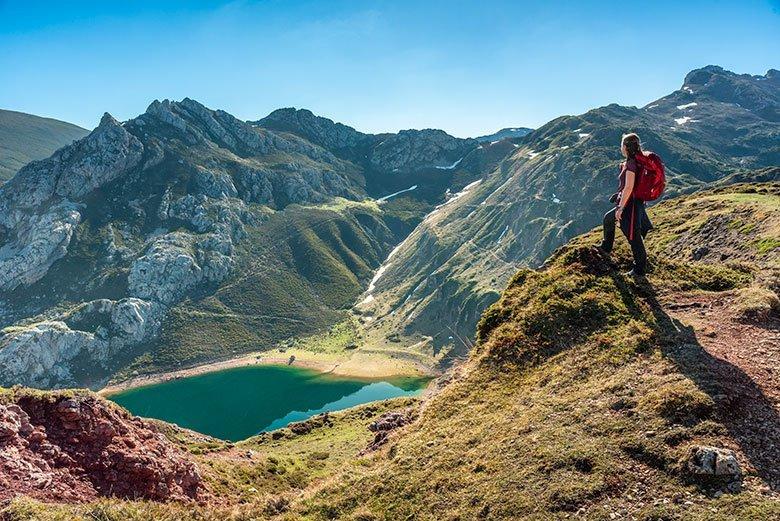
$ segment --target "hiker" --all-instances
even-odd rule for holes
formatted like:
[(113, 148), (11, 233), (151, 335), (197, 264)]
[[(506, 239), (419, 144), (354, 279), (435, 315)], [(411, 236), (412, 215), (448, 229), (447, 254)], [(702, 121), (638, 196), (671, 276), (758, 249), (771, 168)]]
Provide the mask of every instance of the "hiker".
[[(664, 166), (656, 154), (643, 152), (638, 134), (632, 133), (623, 135), (621, 142), (621, 151), (626, 160), (622, 163), (619, 178), (619, 191), (611, 197), (610, 201), (616, 203), (616, 207), (605, 214), (603, 221), (603, 241), (598, 247), (609, 255), (613, 247), (616, 225), (619, 221), (621, 230), (628, 240), (632, 251), (634, 262), (633, 269), (626, 275), (644, 278), (647, 270), (647, 255), (644, 243), (644, 237), (653, 227), (646, 212), (645, 201), (659, 197), (665, 185)], [(649, 182), (659, 186), (648, 186), (647, 175), (651, 178)], [(637, 197), (640, 188), (644, 197)], [(645, 177), (640, 181), (640, 175)]]

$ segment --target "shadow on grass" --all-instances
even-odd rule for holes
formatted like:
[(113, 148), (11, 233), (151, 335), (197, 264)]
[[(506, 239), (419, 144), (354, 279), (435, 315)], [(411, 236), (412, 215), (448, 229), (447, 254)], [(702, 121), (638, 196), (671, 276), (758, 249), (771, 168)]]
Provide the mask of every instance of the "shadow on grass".
[[(780, 417), (772, 402), (750, 376), (739, 367), (727, 361), (713, 356), (704, 349), (698, 339), (694, 329), (669, 316), (657, 299), (657, 294), (652, 285), (646, 282), (638, 285), (636, 293), (650, 305), (653, 314), (661, 329), (661, 348), (664, 356), (673, 361), (684, 374), (713, 399), (718, 419), (728, 430), (730, 434), (739, 444), (743, 452), (757, 472), (775, 492), (780, 490)], [(773, 329), (778, 325), (771, 323), (767, 326)]]

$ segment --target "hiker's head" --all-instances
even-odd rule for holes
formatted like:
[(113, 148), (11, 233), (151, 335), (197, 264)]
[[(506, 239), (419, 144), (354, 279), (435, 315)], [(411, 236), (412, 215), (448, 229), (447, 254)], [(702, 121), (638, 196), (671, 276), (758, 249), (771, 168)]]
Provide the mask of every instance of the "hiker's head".
[(641, 145), (640, 140), (638, 135), (634, 133), (629, 133), (622, 136), (621, 146), (621, 150), (624, 157), (631, 159), (635, 157), (641, 150)]

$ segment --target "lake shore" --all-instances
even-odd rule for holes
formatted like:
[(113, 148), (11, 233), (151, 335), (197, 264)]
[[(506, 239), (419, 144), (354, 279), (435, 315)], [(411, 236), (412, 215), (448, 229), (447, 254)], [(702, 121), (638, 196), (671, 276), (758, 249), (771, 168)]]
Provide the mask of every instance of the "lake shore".
[[(212, 362), (172, 371), (142, 375), (118, 382), (108, 384), (97, 392), (104, 397), (133, 388), (239, 367), (255, 365), (279, 365), (299, 367), (340, 376), (371, 379), (416, 376), (434, 376), (438, 374), (420, 361), (409, 359), (396, 358), (390, 355), (376, 352), (367, 353), (359, 351), (339, 353), (324, 353), (292, 348), (282, 351), (276, 350), (252, 352), (230, 359)], [(294, 355), (294, 361), (289, 362)]]

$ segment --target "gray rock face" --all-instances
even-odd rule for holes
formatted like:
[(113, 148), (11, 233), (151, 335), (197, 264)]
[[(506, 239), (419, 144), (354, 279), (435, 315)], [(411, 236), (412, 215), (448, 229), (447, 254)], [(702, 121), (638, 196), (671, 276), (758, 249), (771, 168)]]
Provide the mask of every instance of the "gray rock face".
[(128, 285), (130, 294), (135, 297), (157, 301), (167, 305), (171, 305), (203, 279), (202, 270), (195, 258), (190, 239), (186, 234), (176, 233), (171, 233), (154, 240), (145, 254), (133, 263), (128, 279)]
[(53, 263), (64, 256), (75, 230), (82, 219), (77, 206), (74, 202), (88, 193), (128, 172), (139, 164), (144, 148), (140, 141), (124, 129), (114, 118), (106, 113), (97, 129), (81, 140), (56, 152), (51, 158), (33, 163), (24, 168), (9, 182), (0, 189), (0, 222), (10, 240), (0, 246), (0, 290), (8, 290), (32, 284), (44, 276)]
[(112, 357), (128, 347), (149, 339), (156, 334), (159, 328), (159, 310), (155, 304), (134, 298), (116, 301), (101, 299), (83, 304), (61, 320), (46, 321), (28, 326), (6, 328), (0, 332), (0, 385), (20, 384), (39, 388), (62, 387), (79, 384), (72, 372), (73, 364), (77, 358), (108, 369)]
[(32, 163), (24, 168), (10, 181), (0, 188), (0, 223), (11, 230), (24, 218), (26, 213), (40, 209), (44, 202), (54, 199), (56, 201), (67, 200), (74, 201), (109, 182), (123, 175), (140, 163), (145, 148), (136, 137), (129, 133), (110, 115), (106, 113), (96, 129), (86, 137), (58, 151), (50, 158)]
[(40, 214), (31, 214), (19, 219), (12, 230), (13, 239), (0, 247), (0, 290), (12, 290), (21, 285), (30, 285), (43, 277), (54, 262), (64, 256), (75, 230), (82, 217), (73, 203), (64, 202), (51, 207), (47, 212)]
[[(92, 376), (106, 377), (135, 355), (133, 348), (154, 339), (168, 310), (194, 292), (209, 291), (230, 277), (236, 265), (246, 265), (236, 256), (257, 248), (236, 247), (258, 228), (289, 205), (311, 205), (339, 197), (355, 200), (365, 199), (370, 148), (386, 136), (370, 136), (305, 112), (287, 114), (290, 123), (306, 129), (312, 140), (298, 133), (245, 123), (223, 111), (215, 111), (187, 98), (180, 102), (154, 101), (143, 115), (120, 124), (107, 113), (92, 133), (44, 160), (30, 164), (0, 189), (0, 318), (3, 324), (16, 324), (0, 333), (0, 384), (22, 383), (45, 387), (99, 384)], [(383, 173), (399, 165), (413, 170), (415, 160), (428, 162), (420, 167), (447, 166), (459, 158), (467, 142), (435, 131), (401, 133), (396, 151), (389, 144), (380, 148), (377, 166), (386, 156), (391, 163), (378, 167)], [(379, 228), (358, 231), (370, 240), (358, 246), (374, 258), (389, 232), (380, 221)], [(362, 260), (353, 266), (362, 277), (366, 267)], [(350, 228), (361, 224), (346, 216)], [(352, 241), (349, 231), (338, 240)], [(333, 153), (349, 149), (340, 159)]]
[(312, 142), (328, 149), (339, 149), (360, 147), (370, 141), (372, 136), (360, 132), (351, 127), (333, 121), (327, 118), (314, 115), (311, 111), (305, 109), (283, 108), (274, 111), (266, 117), (253, 123), (267, 128), (291, 132), (305, 137)]

